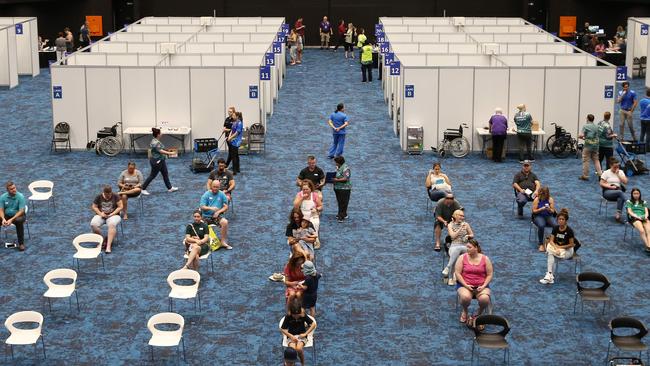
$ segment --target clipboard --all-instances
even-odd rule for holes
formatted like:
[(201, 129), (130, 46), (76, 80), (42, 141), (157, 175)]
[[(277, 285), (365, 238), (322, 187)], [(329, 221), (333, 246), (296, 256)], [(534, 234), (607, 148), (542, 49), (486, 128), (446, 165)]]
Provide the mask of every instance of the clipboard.
[(336, 175), (336, 172), (326, 172), (325, 183), (334, 183), (334, 179)]

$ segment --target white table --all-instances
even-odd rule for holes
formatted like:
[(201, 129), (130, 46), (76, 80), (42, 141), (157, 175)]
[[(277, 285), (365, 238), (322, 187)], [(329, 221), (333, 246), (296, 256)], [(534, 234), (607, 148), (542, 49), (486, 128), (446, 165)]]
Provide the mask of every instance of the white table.
[[(486, 151), (486, 146), (489, 138), (491, 141), (491, 134), (488, 127), (477, 127), (476, 130), (477, 134), (481, 137), (482, 140), (481, 153), (487, 156)], [(540, 136), (544, 136), (546, 133), (541, 129), (536, 130), (531, 131), (533, 139), (533, 154), (536, 152), (538, 144), (538, 140)], [(515, 129), (507, 129), (507, 136), (515, 136), (517, 133)]]
[[(164, 135), (168, 135), (172, 138), (176, 139), (181, 143), (183, 152), (184, 154), (186, 152), (185, 143), (185, 137), (190, 134), (192, 128), (184, 126), (180, 126), (178, 127), (158, 127)], [(152, 134), (151, 127), (129, 127), (122, 132), (129, 135), (130, 144), (132, 153), (135, 153), (135, 142), (139, 139), (148, 135)]]

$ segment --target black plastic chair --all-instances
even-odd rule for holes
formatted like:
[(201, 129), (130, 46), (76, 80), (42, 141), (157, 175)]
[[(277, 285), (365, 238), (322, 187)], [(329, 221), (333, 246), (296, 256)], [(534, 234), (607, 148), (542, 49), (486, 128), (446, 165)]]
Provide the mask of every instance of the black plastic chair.
[[(650, 362), (650, 354), (648, 354), (648, 346), (643, 343), (642, 340), (648, 332), (648, 330), (642, 322), (634, 318), (628, 317), (618, 317), (611, 320), (609, 324), (610, 332), (610, 341), (608, 345), (606, 360), (609, 361), (610, 348), (612, 344), (621, 351), (639, 352), (639, 359), (643, 351), (646, 351), (646, 355), (649, 362)], [(635, 329), (639, 332), (629, 335), (619, 335), (615, 334), (615, 330), (624, 328), (629, 329)]]
[[(503, 317), (496, 315), (480, 315), (475, 319), (474, 330), (475, 335), (473, 340), (471, 358), (470, 364), (473, 364), (475, 346), (478, 345), (477, 354), (477, 361), (480, 361), (480, 348), (495, 349), (504, 349), (504, 362), (509, 365), (510, 357), (509, 345), (506, 339), (506, 336), (511, 329), (508, 321)], [(496, 326), (504, 328), (497, 332), (488, 332), (484, 329), (480, 331), (479, 327)]]
[[(601, 273), (593, 272), (584, 272), (578, 274), (576, 277), (576, 283), (577, 289), (574, 304), (574, 313), (575, 315), (578, 297), (581, 299), (581, 312), (583, 309), (584, 301), (603, 301), (603, 315), (605, 310), (605, 304), (610, 302), (610, 297), (606, 292), (611, 284), (607, 277)], [(581, 284), (581, 282), (597, 282), (601, 284), (599, 287), (586, 287)]]
[(51, 143), (51, 152), (53, 149), (56, 153), (58, 150), (58, 144), (65, 144), (63, 148), (71, 152), (71, 146), (69, 133), (70, 131), (70, 127), (68, 123), (64, 122), (60, 122), (55, 126)]

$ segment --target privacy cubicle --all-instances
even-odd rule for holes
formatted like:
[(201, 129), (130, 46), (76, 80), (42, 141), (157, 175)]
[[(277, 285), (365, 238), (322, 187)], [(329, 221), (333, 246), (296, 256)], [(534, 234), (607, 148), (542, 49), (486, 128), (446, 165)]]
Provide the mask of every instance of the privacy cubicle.
[[(648, 36), (650, 25), (650, 18), (628, 18), (627, 27), (626, 57), (627, 74), (629, 78), (639, 77), (638, 72), (635, 76), (634, 69), (638, 70), (639, 66), (635, 64), (635, 59), (640, 60), (644, 57), (646, 61), (645, 65), (647, 65), (647, 58), (650, 53), (650, 36)], [(650, 88), (650, 80), (646, 70), (645, 75), (645, 84), (647, 88)]]
[(36, 18), (22, 17), (0, 17), (0, 86), (12, 88), (18, 85), (19, 80), (17, 75), (28, 75), (35, 76), (40, 74), (38, 54), (38, 30)]
[[(586, 114), (591, 113), (599, 117), (606, 111), (613, 111), (614, 103), (615, 66), (608, 64), (597, 66), (599, 62), (594, 56), (583, 53), (569, 53), (568, 45), (537, 29), (542, 38), (553, 38), (553, 42), (522, 43), (530, 40), (521, 38), (524, 34), (511, 34), (513, 40), (518, 37), (519, 43), (499, 43), (493, 41), (503, 37), (479, 37), (487, 42), (475, 42), (476, 34), (465, 34), (462, 26), (453, 26), (458, 33), (439, 34), (439, 40), (447, 41), (434, 46), (435, 43), (416, 42), (409, 46), (403, 43), (404, 33), (396, 33), (401, 41), (394, 43), (392, 34), (386, 31), (385, 36), (395, 60), (399, 62), (399, 75), (391, 75), (391, 66), (386, 64), (384, 56), (384, 90), (396, 133), (400, 135), (401, 147), (406, 150), (406, 126), (423, 126), (424, 134), (423, 142), (426, 147), (437, 146), (445, 129), (458, 127), (460, 123), (467, 123), (470, 128), (466, 135), (474, 152), (483, 148), (476, 130), (487, 126), (487, 121), (497, 107), (503, 108), (505, 116), (511, 121), (517, 104), (524, 103), (541, 128), (552, 133), (550, 122), (559, 123), (575, 136), (584, 122)], [(423, 53), (423, 47), (446, 49), (445, 53)], [(400, 26), (393, 21), (391, 27)], [(451, 23), (451, 18), (442, 18)], [(473, 18), (465, 18), (466, 23)], [(448, 53), (453, 48), (455, 53)]]
[[(272, 51), (275, 35), (282, 30), (282, 17), (278, 22), (273, 33), (260, 33), (256, 37), (267, 40), (266, 45), (255, 43), (248, 46), (229, 44), (236, 52), (224, 52), (214, 43), (193, 43), (208, 27), (213, 17), (195, 33), (185, 33), (184, 38), (178, 33), (163, 33), (157, 39), (154, 33), (128, 33), (132, 26), (110, 36), (111, 41), (96, 42), (87, 53), (76, 52), (67, 58), (67, 65), (54, 64), (52, 68), (52, 83), (63, 95), (59, 99), (53, 91), (53, 124), (66, 120), (71, 126), (72, 148), (84, 149), (87, 142), (94, 139), (96, 131), (121, 120), (124, 128), (162, 126), (191, 128), (190, 136), (185, 139), (185, 147), (189, 150), (193, 138), (220, 137), (222, 122), (228, 106), (234, 106), (243, 113), (246, 128), (255, 123), (266, 124), (267, 114), (272, 112), (273, 101), (281, 84), (284, 60), (281, 53), (269, 55), (275, 62), (270, 68), (270, 80), (261, 80), (261, 67), (267, 63), (266, 51)], [(186, 23), (197, 19), (206, 22), (206, 18), (182, 18)], [(214, 33), (215, 37), (223, 40), (224, 33)], [(141, 21), (155, 22), (154, 18), (146, 18)], [(162, 18), (173, 22), (175, 18)], [(136, 145), (139, 150), (145, 145)]]

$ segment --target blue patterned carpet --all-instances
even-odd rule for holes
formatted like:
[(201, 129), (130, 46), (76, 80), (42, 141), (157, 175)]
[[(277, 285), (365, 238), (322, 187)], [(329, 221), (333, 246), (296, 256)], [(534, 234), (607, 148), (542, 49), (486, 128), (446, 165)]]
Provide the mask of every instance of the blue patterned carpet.
[[(271, 273), (281, 271), (287, 258), (284, 230), (295, 190), (294, 181), (308, 154), (315, 154), (325, 172), (335, 168), (325, 157), (331, 137), (325, 121), (338, 102), (345, 101), (352, 124), (344, 152), (354, 175), (349, 221), (340, 225), (335, 221), (336, 203), (332, 190), (325, 191), (325, 212), (321, 225), (323, 248), (317, 254), (317, 267), (323, 274), (318, 302), (317, 357), (320, 365), (453, 365), (469, 363), (472, 331), (459, 324), (453, 288), (440, 283), (440, 255), (432, 250), (432, 216), (425, 211), (424, 177), (434, 159), (431, 155), (408, 156), (400, 152), (381, 96), (380, 83), (361, 84), (358, 63), (343, 60), (343, 54), (307, 49), (303, 65), (290, 68), (274, 114), (269, 123), (266, 155), (242, 157), (242, 174), (237, 176), (236, 215), (231, 220), (231, 243), (236, 249), (214, 253), (216, 274), (206, 275), (206, 263), (201, 264), (203, 312), (195, 311), (191, 302), (176, 302), (175, 309), (186, 318), (187, 364), (280, 365), (282, 356), (277, 325), (283, 314), (283, 286), (266, 279)], [(513, 220), (511, 180), (520, 165), (513, 160), (497, 166), (474, 155), (463, 159), (447, 159), (443, 163), (478, 238), (495, 265), (495, 312), (508, 318), (513, 328), (509, 336), (512, 365), (590, 365), (604, 361), (609, 334), (607, 322), (616, 315), (632, 315), (650, 325), (648, 298), (650, 257), (643, 254), (640, 240), (623, 242), (623, 228), (610, 217), (598, 216), (599, 190), (595, 179), (580, 183), (580, 161), (540, 158), (533, 168), (555, 197), (558, 206), (571, 208), (571, 225), (582, 242), (583, 269), (604, 272), (612, 282), (610, 293), (614, 300), (610, 311), (602, 315), (598, 306), (585, 305), (585, 313), (573, 316), (574, 286), (573, 263), (560, 263), (556, 285), (546, 287), (538, 282), (545, 272), (546, 259), (528, 239), (529, 221)], [(139, 365), (176, 363), (174, 351), (156, 350), (156, 363), (149, 361), (147, 320), (153, 314), (168, 310), (166, 276), (183, 265), (181, 235), (202, 192), (207, 176), (189, 173), (189, 155), (169, 163), (172, 181), (181, 191), (167, 194), (159, 177), (151, 186), (143, 217), (131, 206), (131, 219), (124, 224), (126, 237), (106, 259), (106, 275), (91, 262), (83, 263), (78, 281), (81, 312), (69, 311), (65, 300), (55, 302), (53, 313), (46, 313), (44, 328), (48, 361), (37, 361), (31, 347), (16, 348), (16, 365)], [(90, 152), (50, 155), (51, 118), (49, 72), (44, 72), (35, 79), (23, 78), (17, 89), (0, 91), (2, 142), (0, 146), (0, 180), (13, 179), (23, 193), (34, 179), (54, 180), (57, 210), (48, 214), (42, 206), (30, 217), (32, 237), (25, 253), (1, 248), (0, 318), (21, 310), (42, 310), (43, 275), (52, 268), (72, 267), (73, 237), (90, 230), (91, 202), (103, 183), (114, 183), (130, 157), (103, 158)], [(503, 353), (482, 351), (483, 364), (499, 364)], [(639, 186), (649, 195), (648, 177), (632, 177), (630, 186)], [(149, 170), (145, 157), (137, 155), (136, 162), (146, 175)], [(0, 338), (9, 335), (2, 327)], [(641, 92), (641, 83), (633, 84)]]

